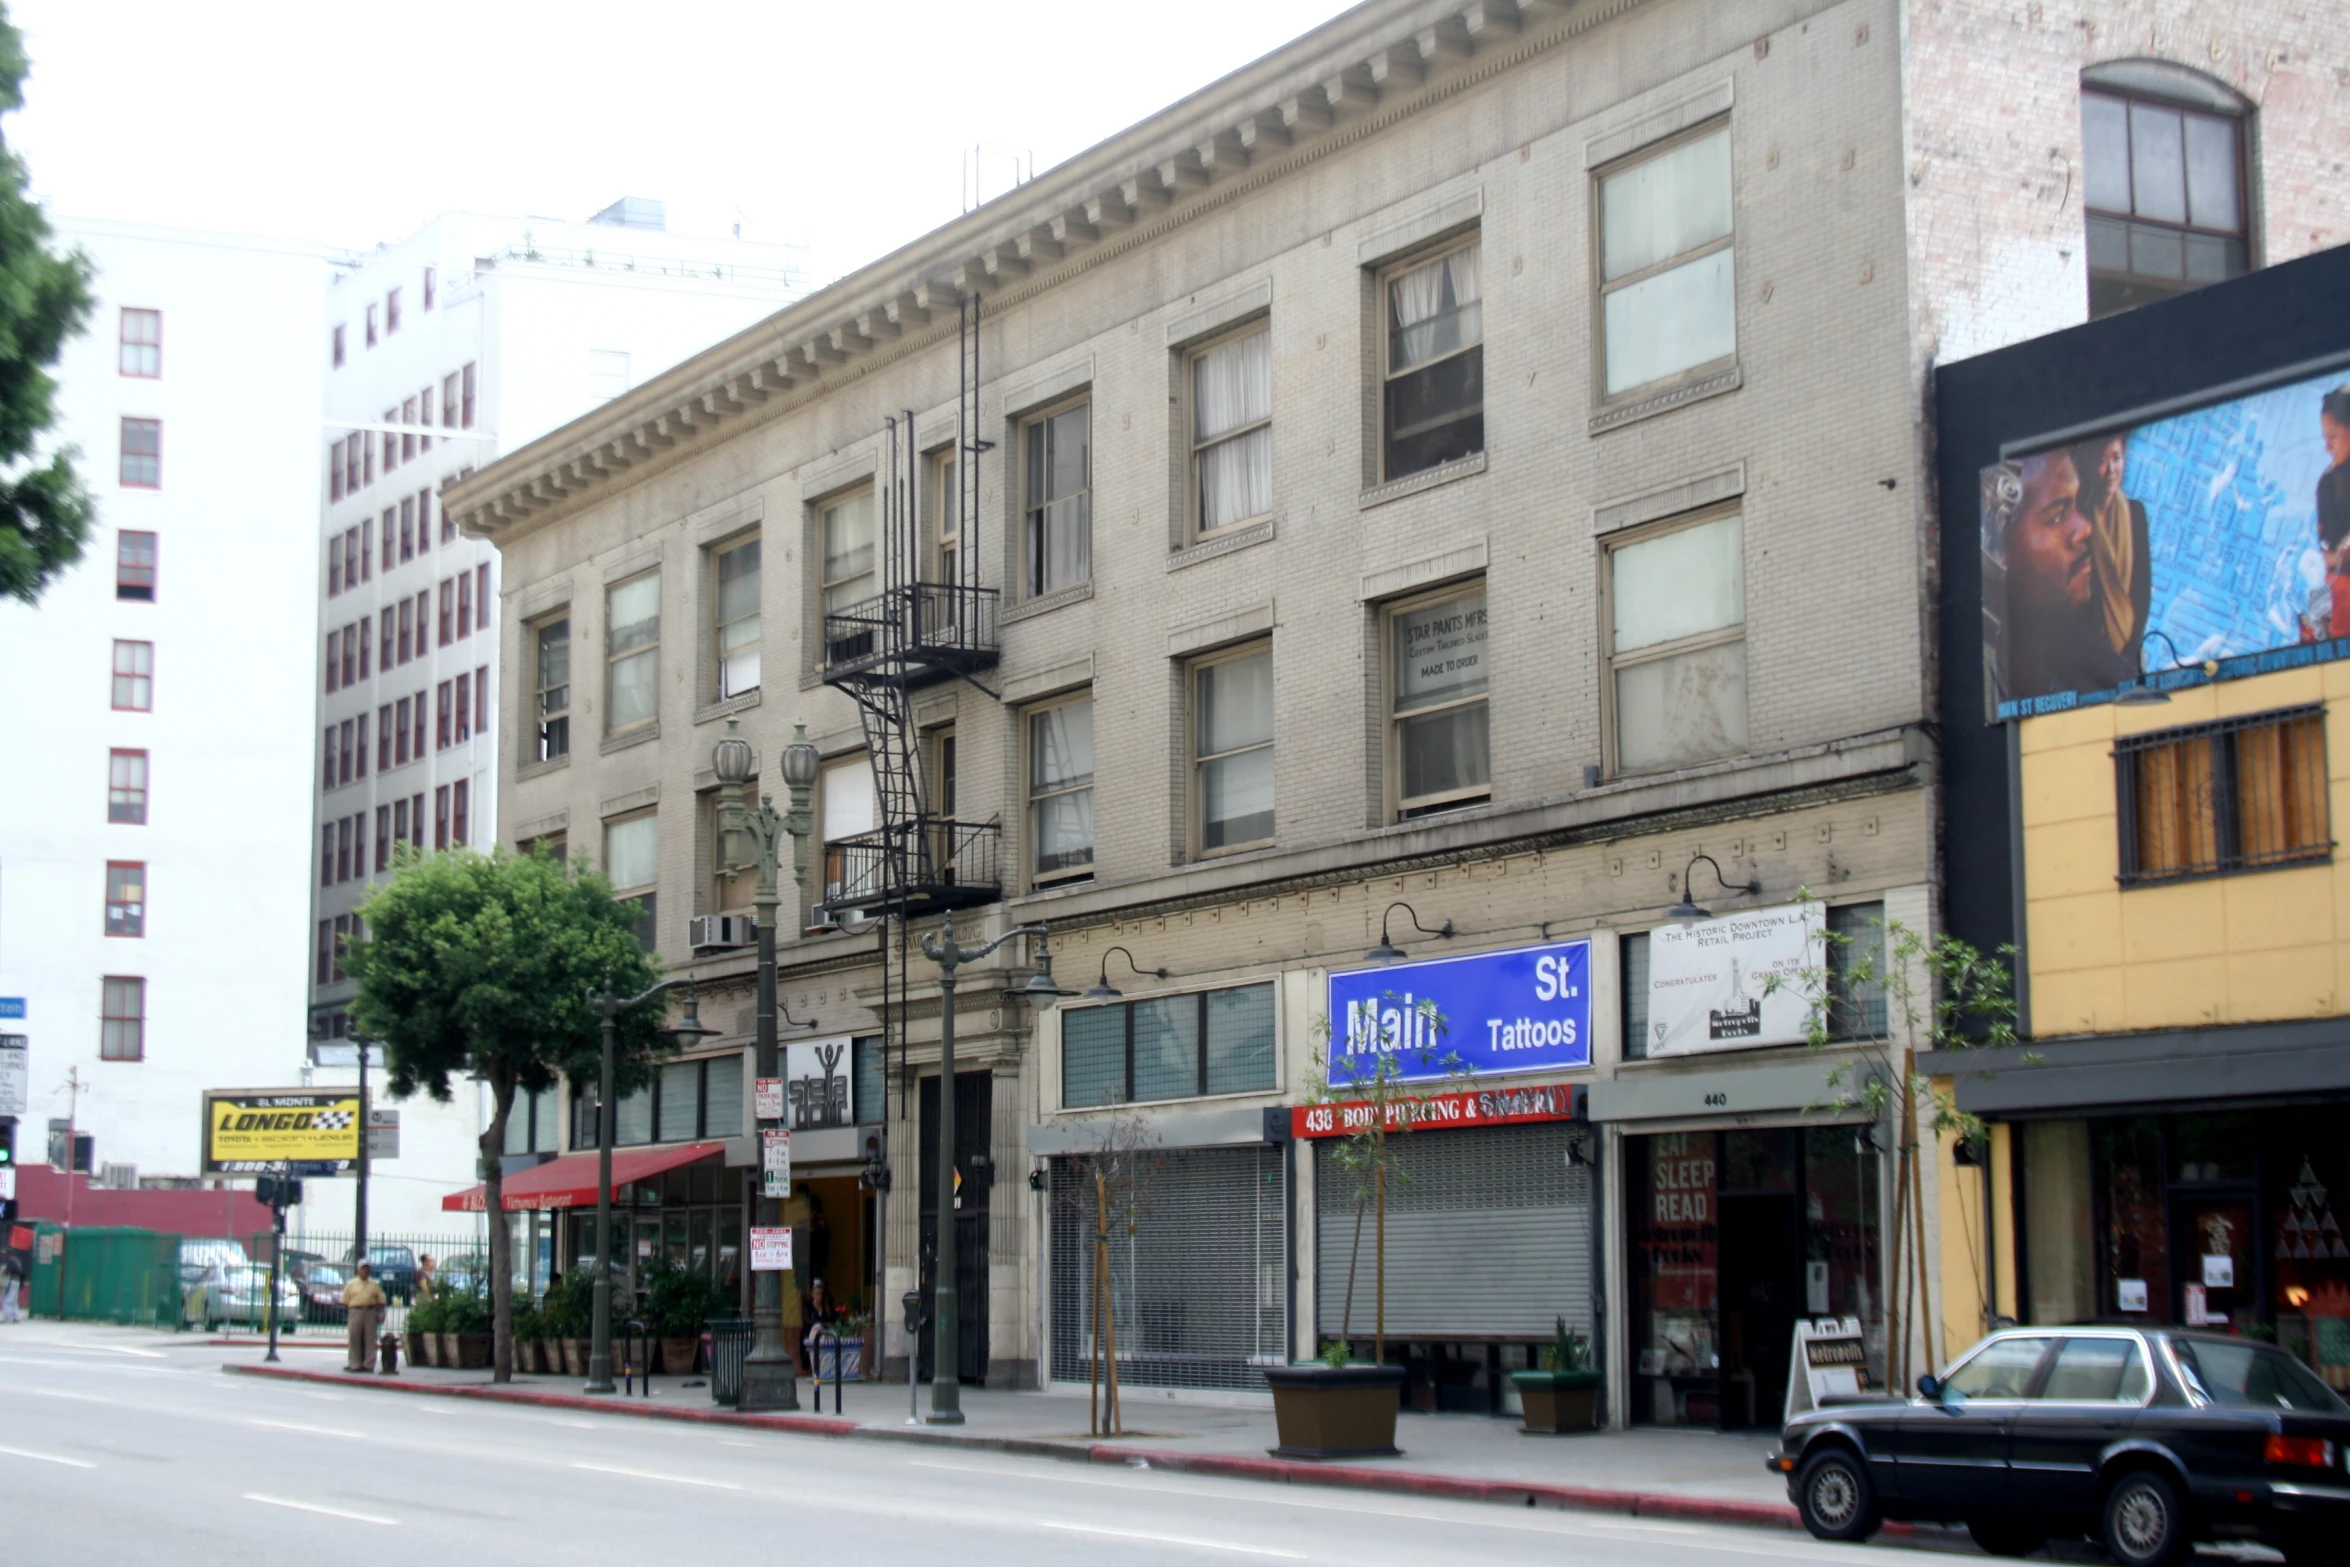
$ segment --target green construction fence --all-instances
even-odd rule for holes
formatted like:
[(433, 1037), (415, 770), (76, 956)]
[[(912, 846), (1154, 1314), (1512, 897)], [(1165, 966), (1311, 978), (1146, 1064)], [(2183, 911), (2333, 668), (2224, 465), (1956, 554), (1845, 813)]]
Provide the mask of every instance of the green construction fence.
[(78, 1227), (69, 1231), (49, 1221), (37, 1223), (32, 1252), (29, 1308), (34, 1315), (176, 1329), (181, 1325), (180, 1235), (126, 1227)]

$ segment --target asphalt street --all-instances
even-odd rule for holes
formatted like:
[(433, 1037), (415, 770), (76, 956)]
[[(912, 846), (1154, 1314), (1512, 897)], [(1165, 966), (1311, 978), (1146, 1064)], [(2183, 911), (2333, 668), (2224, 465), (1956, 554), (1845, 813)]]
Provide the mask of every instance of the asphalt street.
[(10, 1497), (7, 1556), (23, 1561), (166, 1562), (178, 1567), (349, 1559), (351, 1553), (562, 1565), (771, 1560), (783, 1549), (802, 1562), (949, 1559), (959, 1564), (1342, 1563), (1350, 1567), (1422, 1567), (1446, 1561), (1621, 1567), (1726, 1567), (1785, 1562), (1870, 1567), (1919, 1562), (1914, 1547), (1827, 1547), (1792, 1533), (1358, 1494), (887, 1443), (756, 1432), (274, 1382), (222, 1374), (218, 1347), (45, 1322), (0, 1330), (0, 1493)]

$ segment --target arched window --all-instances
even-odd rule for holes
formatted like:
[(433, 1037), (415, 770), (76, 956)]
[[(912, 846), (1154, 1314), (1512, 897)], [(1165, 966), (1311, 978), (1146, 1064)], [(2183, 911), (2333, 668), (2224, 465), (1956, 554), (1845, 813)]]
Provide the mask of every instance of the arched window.
[(2082, 98), (2091, 316), (2100, 317), (2237, 276), (2251, 267), (2244, 100), (2213, 79), (2157, 60), (2126, 60), (2097, 65), (2084, 72)]

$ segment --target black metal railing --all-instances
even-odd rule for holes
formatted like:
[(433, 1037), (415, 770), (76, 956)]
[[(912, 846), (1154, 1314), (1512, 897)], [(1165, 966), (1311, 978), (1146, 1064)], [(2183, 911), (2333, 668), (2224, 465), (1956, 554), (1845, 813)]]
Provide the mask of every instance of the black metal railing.
[[(927, 820), (909, 824), (902, 833), (906, 864), (906, 896), (911, 910), (970, 906), (999, 900), (1002, 891), (998, 867), (1001, 838), (1000, 824)], [(901, 833), (885, 828), (826, 843), (824, 904), (833, 908), (873, 908), (889, 901), (888, 866), (901, 845)]]
[(824, 665), (827, 670), (862, 667), (896, 656), (915, 668), (948, 672), (990, 664), (998, 654), (998, 590), (957, 584), (915, 583), (893, 588), (824, 616)]

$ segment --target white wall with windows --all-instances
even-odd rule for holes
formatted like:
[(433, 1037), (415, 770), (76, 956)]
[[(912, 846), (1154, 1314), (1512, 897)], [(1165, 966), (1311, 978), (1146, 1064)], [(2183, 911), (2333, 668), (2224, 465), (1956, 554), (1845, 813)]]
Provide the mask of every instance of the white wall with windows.
[(301, 828), (312, 791), (316, 441), (323, 364), (316, 324), (332, 261), (322, 246), (68, 219), (57, 240), (90, 256), (96, 302), (85, 331), (63, 350), (53, 445), (74, 444), (96, 511), (82, 557), (32, 605), (0, 600), (0, 670), (8, 671), (0, 794), (0, 996), (23, 999), (26, 1015), (0, 1029), (30, 1039), (30, 1101), (17, 1146), (27, 1163), (43, 1161), (48, 1119), (73, 1116), (100, 1165), (131, 1165), (141, 1181), (197, 1176), (198, 1100), (204, 1086), (299, 1084), (305, 1065), (305, 960), (313, 838)]

